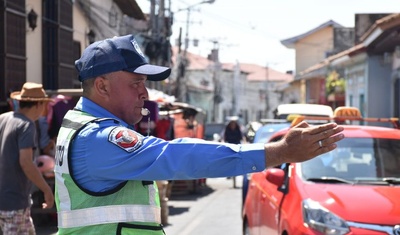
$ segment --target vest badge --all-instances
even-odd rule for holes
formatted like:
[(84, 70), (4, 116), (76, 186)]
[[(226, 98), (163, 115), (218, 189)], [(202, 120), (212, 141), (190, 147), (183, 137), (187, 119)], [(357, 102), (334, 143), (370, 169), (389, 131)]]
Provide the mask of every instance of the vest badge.
[(132, 130), (129, 129), (124, 127), (115, 127), (110, 133), (108, 140), (112, 143), (123, 149), (128, 152), (132, 152), (139, 148), (142, 144), (142, 139), (143, 137)]

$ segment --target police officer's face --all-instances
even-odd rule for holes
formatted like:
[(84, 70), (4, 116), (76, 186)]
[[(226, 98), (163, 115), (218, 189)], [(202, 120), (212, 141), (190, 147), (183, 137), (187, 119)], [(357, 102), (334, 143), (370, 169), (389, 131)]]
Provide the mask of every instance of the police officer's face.
[(121, 71), (110, 74), (109, 85), (109, 95), (110, 99), (108, 100), (110, 104), (109, 108), (112, 113), (126, 122), (132, 125), (138, 123), (142, 119), (141, 110), (144, 104), (144, 100), (148, 99), (148, 92), (145, 86), (145, 82), (147, 78), (146, 75), (135, 74), (128, 72)]

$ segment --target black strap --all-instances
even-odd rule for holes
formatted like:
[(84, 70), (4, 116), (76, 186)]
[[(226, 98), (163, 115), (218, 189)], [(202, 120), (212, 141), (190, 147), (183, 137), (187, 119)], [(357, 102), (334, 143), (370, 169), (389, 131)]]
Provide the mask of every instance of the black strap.
[(118, 223), (117, 232), (117, 234), (121, 234), (122, 229), (125, 228), (137, 229), (146, 230), (150, 230), (157, 231), (162, 230), (165, 235), (164, 229), (163, 231), (163, 226), (161, 224), (158, 226), (142, 225), (136, 224), (122, 223)]

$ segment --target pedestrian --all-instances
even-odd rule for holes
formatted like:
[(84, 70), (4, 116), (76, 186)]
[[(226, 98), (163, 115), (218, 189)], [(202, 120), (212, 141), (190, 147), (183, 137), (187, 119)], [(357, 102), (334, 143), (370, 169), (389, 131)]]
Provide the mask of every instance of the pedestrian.
[(38, 142), (38, 147), (34, 156), (45, 155), (54, 157), (55, 151), (55, 142), (51, 137), (50, 139), (49, 131), (49, 127), (47, 119), (47, 114), (48, 106), (47, 104), (44, 110), (44, 111), (40, 117), (35, 121), (36, 129), (36, 134)]
[[(148, 97), (145, 81), (160, 81), (169, 77), (171, 68), (148, 64), (132, 34), (94, 42), (83, 51), (82, 57), (75, 62), (79, 79), (82, 84), (83, 93), (74, 109), (69, 111), (65, 116), (57, 138), (56, 151), (56, 202), (58, 213), (58, 231), (60, 235), (67, 234), (164, 234), (160, 216), (160, 203), (155, 180), (181, 180), (214, 177), (224, 177), (260, 171), (283, 163), (304, 161), (336, 148), (336, 142), (344, 138), (341, 132), (343, 128), (334, 123), (312, 127), (303, 122), (289, 131), (285, 138), (278, 142), (265, 144), (247, 144), (241, 145), (211, 142), (196, 138), (179, 138), (169, 141), (152, 136), (144, 136), (133, 130), (133, 126), (140, 121), (147, 112), (142, 110), (144, 102)], [(317, 142), (322, 141), (323, 148)]]
[[(237, 119), (233, 118), (232, 117), (224, 129), (223, 140), (224, 142), (234, 144), (239, 144), (243, 142), (245, 142), (245, 138)], [(228, 177), (228, 179), (232, 178), (233, 182), (233, 188), (237, 188), (236, 183), (236, 177), (234, 176), (230, 177)]]
[(235, 144), (239, 144), (245, 141), (245, 138), (243, 133), (237, 120), (235, 119), (233, 119), (229, 121), (225, 128), (223, 138), (224, 142), (229, 143)]
[(23, 85), (22, 90), (11, 93), (10, 98), (19, 102), (17, 111), (10, 111), (0, 115), (0, 227), (4, 235), (13, 234), (35, 234), (35, 230), (30, 213), (30, 209), (32, 202), (31, 197), (32, 183), (40, 189), (44, 194), (45, 202), (42, 208), (49, 208), (53, 207), (54, 201), (53, 191), (44, 179), (42, 175), (34, 162), (34, 149), (39, 146), (35, 146), (35, 136), (36, 128), (34, 122), (39, 118), (48, 102), (50, 101), (43, 89), (41, 84), (28, 82)]

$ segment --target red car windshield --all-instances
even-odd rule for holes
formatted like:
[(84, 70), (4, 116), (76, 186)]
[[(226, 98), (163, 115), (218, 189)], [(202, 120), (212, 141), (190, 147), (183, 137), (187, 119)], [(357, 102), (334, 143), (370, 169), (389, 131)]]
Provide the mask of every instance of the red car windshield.
[(303, 178), (314, 181), (323, 181), (323, 178), (328, 179), (343, 179), (349, 182), (360, 181), (381, 181), (388, 178), (395, 182), (400, 183), (400, 140), (396, 139), (358, 138), (346, 138), (338, 143), (338, 148), (330, 152), (308, 161), (301, 163), (301, 174)]

